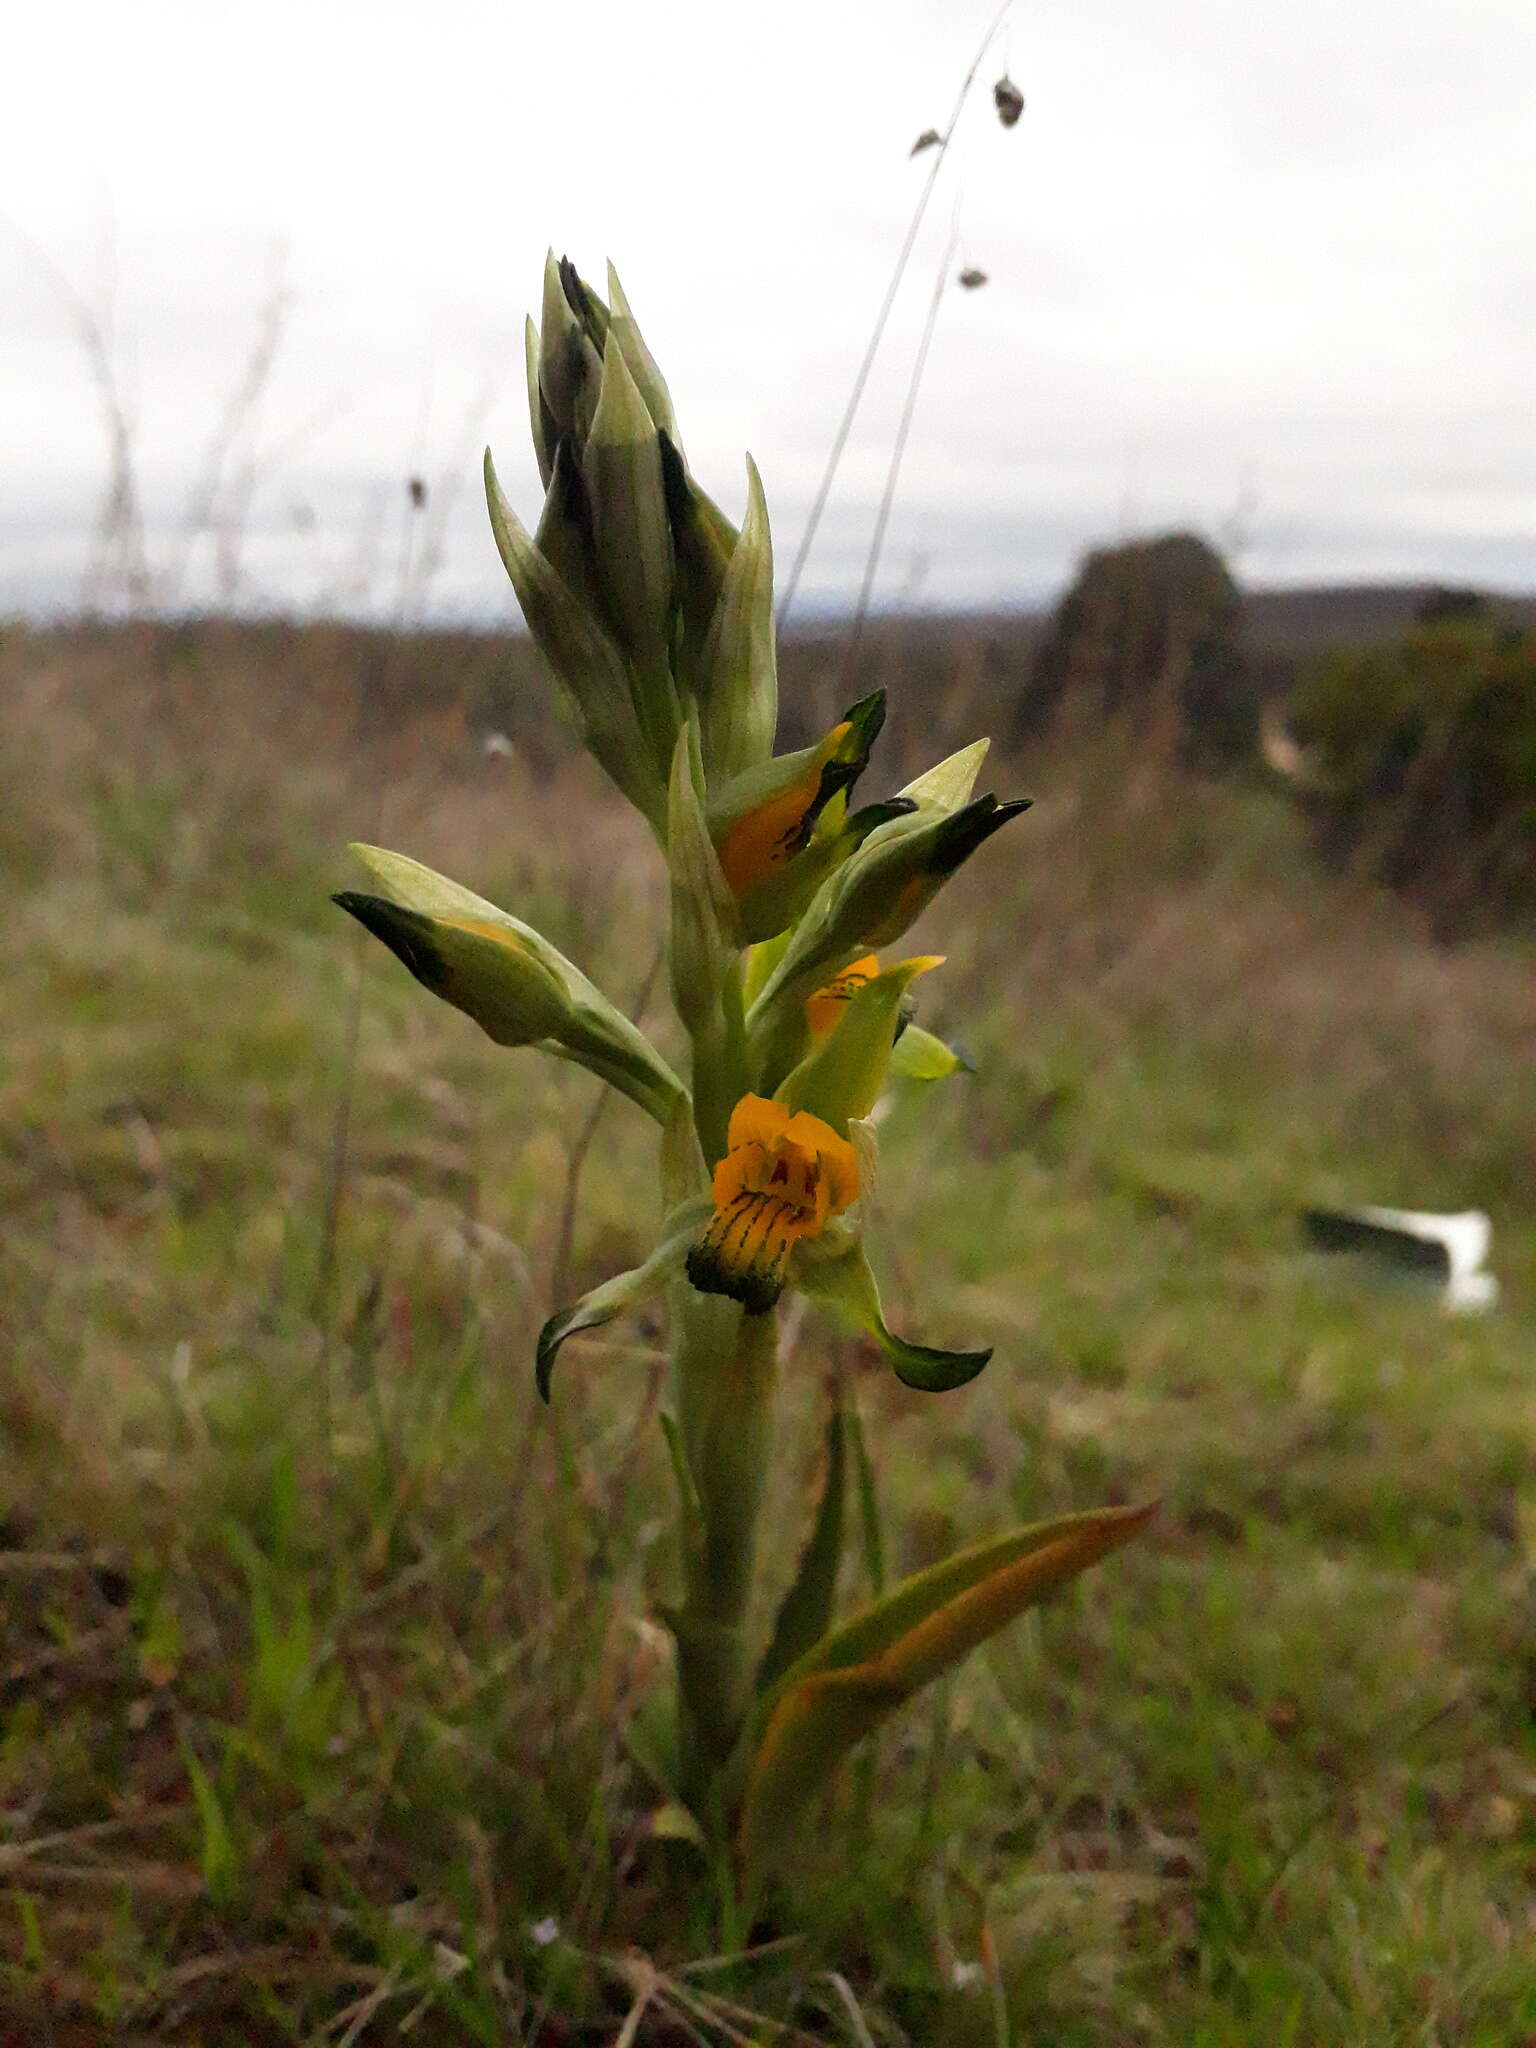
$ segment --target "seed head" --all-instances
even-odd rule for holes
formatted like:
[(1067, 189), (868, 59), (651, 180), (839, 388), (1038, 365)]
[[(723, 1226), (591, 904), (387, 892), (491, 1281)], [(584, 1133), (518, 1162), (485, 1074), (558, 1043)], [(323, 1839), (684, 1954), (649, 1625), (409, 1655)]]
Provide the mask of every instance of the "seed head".
[(1024, 95), (1005, 73), (995, 84), (993, 90), (994, 102), (999, 120), (1004, 127), (1011, 128), (1017, 124), (1025, 108)]

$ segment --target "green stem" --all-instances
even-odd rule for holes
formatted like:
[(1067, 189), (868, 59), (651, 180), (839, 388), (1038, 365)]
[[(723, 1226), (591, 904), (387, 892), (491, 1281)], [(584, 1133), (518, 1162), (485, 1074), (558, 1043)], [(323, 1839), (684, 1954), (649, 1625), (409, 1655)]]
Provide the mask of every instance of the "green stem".
[(751, 1317), (729, 1300), (679, 1287), (673, 1300), (675, 1397), (682, 1447), (700, 1511), (693, 1541), (686, 1550), (684, 1603), (672, 1620), (677, 1643), (680, 1698), (680, 1752), (686, 1791), (695, 1804), (707, 1809), (711, 1785), (732, 1751), (748, 1705), (753, 1664), (750, 1607), (759, 1517), (771, 1447), (777, 1372), (777, 1319), (773, 1313)]

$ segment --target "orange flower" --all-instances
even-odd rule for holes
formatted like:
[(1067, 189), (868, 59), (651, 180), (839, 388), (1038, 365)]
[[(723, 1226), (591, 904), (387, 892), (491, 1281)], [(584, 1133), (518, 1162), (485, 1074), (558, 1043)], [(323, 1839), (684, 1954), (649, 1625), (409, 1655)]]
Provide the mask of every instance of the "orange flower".
[(712, 1187), (714, 1212), (706, 1232), (687, 1257), (687, 1274), (701, 1292), (724, 1294), (741, 1302), (749, 1314), (762, 1314), (773, 1306), (783, 1289), (790, 1253), (796, 1241), (819, 1234), (831, 1217), (852, 1204), (859, 1194), (857, 1162), (852, 1146), (819, 1118), (753, 1094), (739, 1100), (730, 1119), (726, 1155), (715, 1168)]
[(842, 1016), (844, 1006), (865, 984), (877, 976), (880, 970), (878, 956), (870, 953), (853, 962), (806, 1000), (805, 1010), (807, 1026), (813, 1040), (821, 1040), (832, 1031)]
[(822, 806), (839, 787), (838, 774), (845, 784), (851, 777), (837, 764), (831, 777), (827, 775), (828, 764), (836, 764), (839, 750), (854, 727), (846, 720), (836, 725), (817, 749), (810, 753), (797, 779), (772, 792), (728, 824), (718, 847), (721, 866), (734, 893), (740, 898), (805, 847)]

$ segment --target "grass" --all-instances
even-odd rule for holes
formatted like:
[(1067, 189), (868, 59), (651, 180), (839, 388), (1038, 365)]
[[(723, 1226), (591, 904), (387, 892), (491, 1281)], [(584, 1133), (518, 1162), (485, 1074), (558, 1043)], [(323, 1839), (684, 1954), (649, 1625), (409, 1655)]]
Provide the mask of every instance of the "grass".
[[(0, 1480), (0, 2040), (34, 2043), (819, 2043), (1037, 2048), (1505, 2048), (1536, 2039), (1529, 1460), (1536, 1351), (1535, 1008), (1528, 946), (1433, 950), (1401, 908), (1311, 864), (1293, 817), (1263, 788), (1192, 784), (1113, 739), (1042, 752), (998, 775), (1040, 801), (958, 884), (928, 1020), (966, 1039), (979, 1074), (889, 1116), (876, 1256), (903, 1328), (998, 1345), (989, 1373), (958, 1396), (912, 1396), (814, 1320), (795, 1327), (782, 1497), (798, 1502), (831, 1374), (852, 1386), (877, 1472), (884, 1548), (899, 1569), (1020, 1516), (1160, 1495), (1156, 1532), (976, 1658), (861, 1758), (761, 1924), (735, 1929), (687, 1846), (662, 1834), (627, 1734), (661, 1656), (645, 1590), (658, 1555), (660, 1330), (642, 1321), (570, 1347), (548, 1413), (533, 1398), (531, 1348), (557, 1262), (575, 1291), (634, 1258), (653, 1217), (645, 1135), (622, 1103), (596, 1127), (568, 1261), (560, 1241), (570, 1148), (597, 1084), (491, 1045), (355, 940), (324, 898), (350, 881), (343, 842), (377, 834), (520, 910), (624, 1000), (644, 985), (655, 945), (652, 866), (640, 835), (479, 652), (209, 632), (8, 637), (0, 647), (0, 843), (10, 922), (0, 975)], [(1504, 1305), (1461, 1322), (1310, 1260), (1298, 1246), (1297, 1205), (1332, 1196), (1491, 1210)], [(924, 703), (888, 637), (894, 750), (910, 761), (953, 709)], [(349, 1010), (366, 973), (355, 1076), (348, 1077)], [(490, 723), (514, 733), (511, 756), (480, 749)]]

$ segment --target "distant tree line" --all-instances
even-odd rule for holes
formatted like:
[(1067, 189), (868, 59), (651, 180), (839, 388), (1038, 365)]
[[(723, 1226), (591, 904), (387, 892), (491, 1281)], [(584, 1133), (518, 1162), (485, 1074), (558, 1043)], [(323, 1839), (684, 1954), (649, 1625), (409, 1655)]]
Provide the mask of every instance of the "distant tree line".
[(1407, 629), (1370, 643), (1288, 658), (1249, 646), (1242, 595), (1216, 548), (1192, 533), (1179, 533), (1091, 551), (1048, 623), (1015, 703), (1014, 738), (1023, 740), (1049, 724), (1114, 721), (1197, 766), (1224, 768), (1265, 758), (1282, 773), (1312, 822), (1319, 851), (1333, 865), (1351, 864), (1422, 902), (1448, 937), (1536, 913), (1536, 629), (1475, 590), (1433, 589), (1421, 596)]

